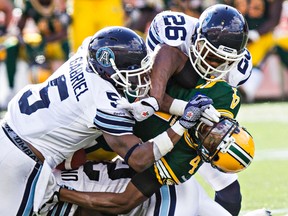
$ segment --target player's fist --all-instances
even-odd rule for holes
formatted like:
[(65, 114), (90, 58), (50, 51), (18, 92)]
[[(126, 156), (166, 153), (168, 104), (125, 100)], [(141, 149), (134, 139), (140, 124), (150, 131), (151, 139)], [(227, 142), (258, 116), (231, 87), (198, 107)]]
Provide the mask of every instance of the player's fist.
[(121, 99), (117, 101), (117, 108), (120, 108), (128, 110), (133, 116), (135, 119), (135, 120), (139, 122), (144, 120), (148, 118), (154, 114), (155, 112), (159, 110), (159, 106), (157, 100), (153, 97), (147, 97), (149, 98), (144, 98), (136, 102), (130, 103), (124, 98), (121, 98)]
[(189, 101), (185, 108), (184, 113), (179, 120), (180, 126), (181, 124), (184, 128), (189, 129), (193, 127), (201, 117), (203, 112), (213, 103), (213, 100), (205, 95), (197, 94)]

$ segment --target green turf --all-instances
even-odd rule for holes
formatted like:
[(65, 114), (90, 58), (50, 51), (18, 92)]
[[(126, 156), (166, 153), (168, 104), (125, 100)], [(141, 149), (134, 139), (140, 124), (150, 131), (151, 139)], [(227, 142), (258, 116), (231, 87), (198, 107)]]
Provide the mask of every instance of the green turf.
[[(254, 160), (248, 168), (239, 174), (239, 178), (243, 198), (241, 215), (249, 211), (262, 208), (271, 209), (272, 215), (283, 216), (288, 216), (288, 103), (262, 103), (264, 104), (243, 105), (237, 118), (241, 125), (245, 126), (249, 131), (253, 135), (256, 147), (256, 151)], [(210, 196), (214, 196), (214, 192), (197, 176), (196, 176), (207, 191)]]
[(239, 179), (242, 187), (241, 187), (243, 198), (243, 210), (250, 210), (262, 208), (272, 209), (282, 209), (287, 208), (288, 202), (288, 188), (287, 186), (288, 174), (287, 170), (288, 166), (288, 161), (268, 160), (270, 161), (256, 161), (245, 171), (239, 174)]

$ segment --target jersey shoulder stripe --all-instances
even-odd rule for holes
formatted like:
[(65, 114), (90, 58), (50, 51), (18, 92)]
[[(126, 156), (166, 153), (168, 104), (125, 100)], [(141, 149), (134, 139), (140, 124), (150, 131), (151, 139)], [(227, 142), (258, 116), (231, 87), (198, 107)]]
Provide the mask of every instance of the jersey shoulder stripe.
[(135, 124), (135, 120), (126, 116), (116, 116), (112, 114), (108, 113), (102, 111), (97, 109), (97, 114), (94, 120), (94, 123), (96, 127), (108, 133), (117, 135), (124, 134), (129, 134), (133, 133), (133, 127)]
[(153, 52), (155, 48), (158, 44), (162, 43), (162, 41), (159, 36), (155, 29), (153, 24), (152, 24), (149, 29), (148, 34), (146, 41), (147, 44), (149, 48), (150, 48)]

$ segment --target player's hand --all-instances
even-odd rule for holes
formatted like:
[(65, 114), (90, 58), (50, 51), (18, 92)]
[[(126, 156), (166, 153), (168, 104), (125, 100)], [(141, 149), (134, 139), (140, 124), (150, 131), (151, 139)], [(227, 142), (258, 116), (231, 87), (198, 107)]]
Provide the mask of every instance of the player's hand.
[[(179, 122), (184, 128), (189, 129), (193, 127), (202, 116), (206, 109), (212, 105), (213, 101), (208, 97), (204, 95), (198, 94), (199, 95), (195, 95), (188, 103), (185, 108), (184, 113), (179, 120)], [(210, 116), (206, 113), (205, 115), (210, 118)]]
[(155, 112), (159, 110), (159, 106), (157, 100), (153, 97), (147, 97), (149, 98), (144, 98), (136, 102), (130, 103), (124, 98), (119, 99), (117, 102), (117, 108), (124, 109), (128, 110), (133, 116), (135, 119), (135, 120), (139, 122), (144, 120), (148, 118), (154, 114)]
[(213, 126), (214, 122), (219, 122), (219, 119), (221, 115), (220, 114), (214, 107), (214, 106), (210, 104), (204, 111), (202, 114), (202, 118), (201, 116), (200, 121), (204, 123), (209, 126)]

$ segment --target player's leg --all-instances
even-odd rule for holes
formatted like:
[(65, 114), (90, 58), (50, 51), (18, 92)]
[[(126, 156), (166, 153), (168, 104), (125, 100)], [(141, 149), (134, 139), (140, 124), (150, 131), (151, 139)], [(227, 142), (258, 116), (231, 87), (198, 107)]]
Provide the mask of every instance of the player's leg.
[(231, 214), (219, 204), (209, 197), (205, 190), (202, 187), (196, 180), (196, 179), (192, 178), (195, 182), (199, 195), (199, 208), (198, 215), (201, 216), (212, 216), (216, 215), (227, 216), (231, 216)]
[(42, 167), (38, 164), (13, 144), (1, 128), (0, 131), (0, 168), (1, 172), (0, 185), (0, 193), (2, 197), (0, 204), (0, 209), (1, 215), (29, 215), (32, 211), (33, 198), (34, 194), (34, 188), (41, 168)]
[(238, 182), (238, 178), (237, 174), (229, 174), (223, 173), (219, 171), (216, 169), (212, 168), (210, 164), (205, 163), (199, 168), (198, 172), (212, 188), (216, 191), (215, 196), (215, 201), (219, 203), (221, 205), (233, 215), (238, 215), (240, 211), (241, 207), (241, 202), (242, 200), (241, 195), (240, 186)]
[(169, 186), (165, 185), (161, 187), (160, 191), (154, 194), (150, 199), (150, 204), (148, 209), (147, 216), (176, 215), (197, 215), (199, 203), (199, 196), (197, 188), (194, 181), (189, 180), (182, 184)]

